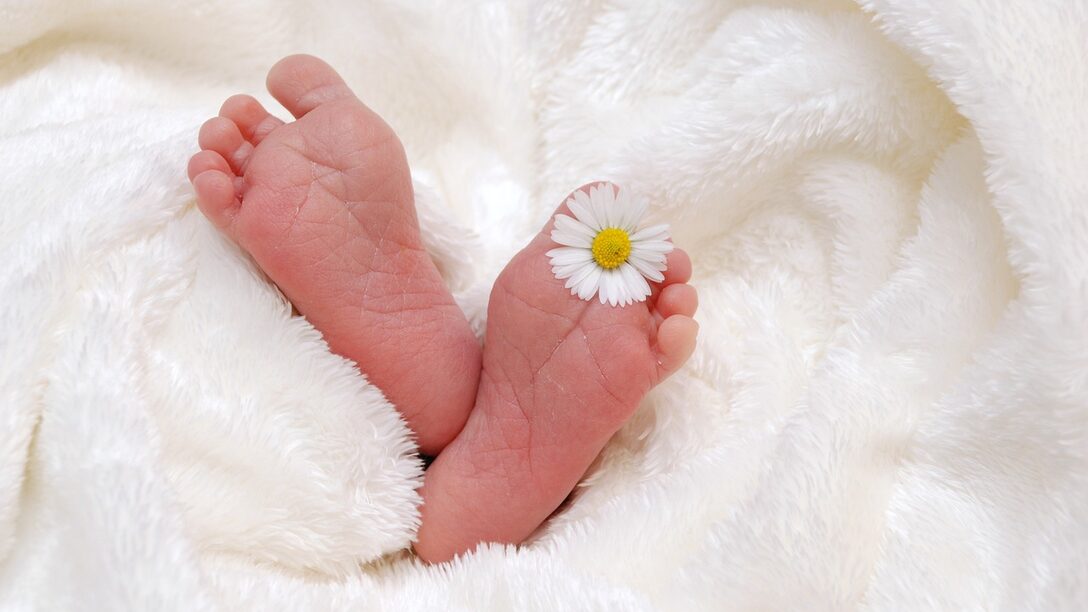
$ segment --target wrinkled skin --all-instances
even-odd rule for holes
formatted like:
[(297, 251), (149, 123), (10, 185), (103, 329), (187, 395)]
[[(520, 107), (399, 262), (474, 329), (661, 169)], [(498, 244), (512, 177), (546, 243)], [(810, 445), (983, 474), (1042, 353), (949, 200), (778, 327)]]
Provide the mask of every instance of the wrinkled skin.
[[(401, 144), (389, 126), (353, 96), (340, 79), (321, 60), (297, 56), (279, 63), (269, 74), (269, 90), (300, 119), (283, 125), (247, 96), (228, 99), (219, 118), (206, 122), (200, 137), (206, 154), (218, 152), (230, 164), (231, 199), (216, 199), (217, 192), (200, 198), (203, 211), (250, 255), (324, 337), (333, 351), (353, 360), (402, 412), (424, 452), (436, 454), (460, 431), (474, 402), (481, 350), (467, 322), (423, 247), (416, 217), (410, 174)], [(198, 193), (215, 190), (218, 169), (192, 171), (201, 161), (195, 157), (190, 167)]]
[(279, 62), (269, 73), (268, 89), (298, 120), (284, 124), (249, 96), (233, 96), (200, 131), (201, 151), (190, 160), (189, 173), (203, 213), (248, 253), (325, 338), (332, 350), (353, 360), (402, 412), (425, 454), (440, 454), (425, 475), (421, 528), (414, 549), (426, 561), (443, 561), (484, 541), (520, 543), (562, 502), (612, 435), (629, 418), (645, 394), (686, 360), (695, 347), (697, 295), (686, 283), (692, 270), (687, 255), (678, 249), (670, 254), (665, 278), (648, 301), (618, 308), (576, 298), (552, 274), (548, 260), (550, 224), (507, 267), (496, 282), (488, 309), (487, 344), (481, 362), (480, 347), (422, 246), (405, 152), (392, 130), (354, 96), (332, 69), (314, 57), (294, 55)]
[(553, 275), (545, 253), (555, 246), (549, 239), (550, 226), (510, 262), (496, 282), (490, 298), (482, 378), (476, 406), (464, 430), (428, 469), (424, 489), (423, 524), (415, 547), (418, 554), (429, 561), (443, 561), (483, 541), (518, 543), (525, 539), (563, 501), (613, 434), (628, 420), (645, 394), (684, 362), (692, 351), (697, 327), (690, 318), (696, 307), (695, 291), (684, 283), (690, 275), (690, 262), (682, 251), (671, 253), (664, 285), (649, 301), (619, 308), (574, 297)]

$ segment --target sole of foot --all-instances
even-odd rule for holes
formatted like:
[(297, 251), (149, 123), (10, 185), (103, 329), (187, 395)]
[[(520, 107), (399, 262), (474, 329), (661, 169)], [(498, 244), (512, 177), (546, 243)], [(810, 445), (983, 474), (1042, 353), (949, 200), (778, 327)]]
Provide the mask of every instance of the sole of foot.
[(357, 98), (332, 67), (312, 56), (298, 55), (283, 59), (268, 72), (267, 89), (296, 119), (287, 123), (269, 113), (256, 99), (242, 94), (227, 99), (218, 116), (203, 124), (199, 136), (200, 151), (191, 158), (188, 171), (200, 208), (210, 221), (245, 250), (320, 333), (333, 351), (352, 360), (395, 405), (415, 434), (422, 452), (435, 455), (462, 429), (475, 398), (480, 368), (480, 346), (421, 242), (411, 178), (403, 147), (391, 128)]
[[(517, 254), (500, 275), (491, 294), (481, 380), (476, 405), (463, 431), (437, 458), (425, 475), (421, 526), (414, 549), (427, 562), (441, 562), (472, 549), (480, 542), (521, 543), (562, 503), (615, 432), (629, 419), (646, 393), (681, 366), (694, 350), (698, 326), (692, 318), (697, 307), (697, 293), (687, 282), (691, 274), (690, 258), (680, 249), (669, 254), (666, 275), (648, 300), (619, 308), (577, 298), (553, 275), (546, 252), (556, 246), (551, 240), (552, 221), (524, 250)], [(556, 212), (569, 214), (565, 204)]]

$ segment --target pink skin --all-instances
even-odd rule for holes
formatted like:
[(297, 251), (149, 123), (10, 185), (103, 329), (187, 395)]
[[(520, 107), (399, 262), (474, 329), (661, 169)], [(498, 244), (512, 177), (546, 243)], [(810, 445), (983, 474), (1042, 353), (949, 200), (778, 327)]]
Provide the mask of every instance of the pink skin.
[(284, 124), (249, 96), (233, 96), (200, 131), (201, 151), (190, 160), (189, 173), (203, 214), (246, 250), (324, 336), (333, 351), (352, 359), (394, 401), (416, 433), (423, 453), (441, 453), (425, 475), (423, 523), (414, 549), (431, 563), (446, 560), (483, 542), (521, 543), (562, 502), (612, 435), (623, 425), (649, 390), (682, 365), (695, 347), (697, 292), (686, 283), (691, 273), (690, 259), (679, 249), (669, 255), (667, 276), (647, 302), (616, 308), (576, 298), (552, 274), (545, 252), (551, 248), (551, 223), (503, 270), (492, 292), (482, 370), (479, 346), (421, 245), (408, 169), (402, 147), (389, 127), (353, 95), (332, 69), (316, 58), (295, 55), (278, 62), (268, 76), (268, 89), (298, 120)]
[(191, 158), (188, 171), (202, 211), (216, 226), (245, 249), (327, 341), (333, 351), (353, 360), (399, 409), (417, 437), (422, 452), (435, 455), (462, 429), (475, 398), (480, 368), (480, 347), (466, 320), (422, 246), (408, 164), (401, 144), (389, 126), (356, 98), (339, 76), (324, 62), (309, 56), (291, 56), (274, 65), (267, 78), (268, 91), (297, 118), (288, 124), (271, 115), (252, 97), (237, 94), (224, 102), (219, 116), (204, 123), (199, 136), (200, 151)]
[[(545, 253), (553, 247), (550, 224), (510, 262), (496, 282), (490, 299), (482, 375), (476, 405), (463, 431), (432, 464), (425, 475), (421, 526), (414, 549), (427, 562), (442, 562), (483, 542), (519, 543), (529, 536), (563, 501), (613, 434), (627, 421), (647, 392), (681, 366), (694, 350), (698, 324), (693, 320), (698, 296), (689, 284), (692, 264), (681, 249), (669, 254), (667, 275), (648, 301), (619, 308), (576, 298), (553, 275)], [(557, 211), (570, 214), (565, 205)]]

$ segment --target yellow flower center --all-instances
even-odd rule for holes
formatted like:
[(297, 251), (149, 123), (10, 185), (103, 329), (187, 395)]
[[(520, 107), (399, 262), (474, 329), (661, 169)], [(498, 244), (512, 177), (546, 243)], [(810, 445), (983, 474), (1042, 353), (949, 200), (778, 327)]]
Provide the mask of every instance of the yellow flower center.
[(599, 232), (592, 242), (592, 255), (597, 264), (605, 269), (613, 269), (618, 267), (626, 261), (631, 251), (631, 241), (626, 231), (618, 228), (606, 228)]

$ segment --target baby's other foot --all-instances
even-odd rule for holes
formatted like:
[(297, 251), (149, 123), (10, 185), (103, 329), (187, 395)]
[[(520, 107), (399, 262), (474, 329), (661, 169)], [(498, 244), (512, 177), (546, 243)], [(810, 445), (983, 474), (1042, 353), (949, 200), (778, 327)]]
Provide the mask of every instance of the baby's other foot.
[[(440, 455), (425, 474), (423, 519), (414, 550), (428, 562), (444, 561), (483, 542), (520, 543), (562, 503), (613, 434), (628, 420), (646, 393), (686, 361), (693, 350), (698, 326), (692, 318), (698, 302), (694, 288), (686, 284), (692, 270), (687, 254), (675, 249), (669, 256), (665, 277), (648, 300), (620, 308), (573, 296), (553, 274), (546, 252), (557, 246), (550, 238), (553, 221), (509, 263), (495, 284), (490, 300), (481, 380), (476, 406), (459, 436)], [(557, 212), (570, 214), (565, 204)]]
[(253, 97), (237, 95), (225, 101), (219, 116), (206, 122), (199, 133), (201, 151), (192, 157), (188, 170), (202, 211), (212, 222), (245, 249), (327, 341), (333, 351), (353, 360), (398, 408), (416, 434), (422, 451), (433, 455), (460, 432), (474, 401), (480, 365), (480, 348), (466, 320), (422, 246), (409, 169), (401, 144), (389, 125), (356, 98), (336, 72), (321, 60), (308, 56), (292, 56), (278, 62), (268, 74), (267, 88), (297, 119), (287, 124), (270, 114)]

